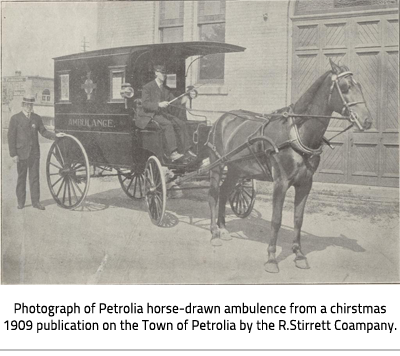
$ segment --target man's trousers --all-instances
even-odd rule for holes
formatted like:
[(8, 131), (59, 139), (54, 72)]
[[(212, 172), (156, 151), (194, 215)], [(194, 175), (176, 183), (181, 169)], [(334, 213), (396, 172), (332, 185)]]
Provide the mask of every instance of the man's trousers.
[(40, 197), (39, 167), (40, 163), (40, 157), (39, 153), (31, 153), (29, 158), (25, 160), (20, 160), (17, 164), (17, 169), (18, 175), (16, 191), (17, 198), (19, 206), (24, 206), (26, 199), (26, 181), (29, 170), (29, 182), (30, 190), (32, 205), (39, 203)]
[(161, 115), (155, 115), (153, 119), (155, 121), (158, 123), (163, 131), (166, 142), (166, 154), (169, 155), (176, 150), (183, 154), (191, 148), (190, 138), (188, 134), (185, 122), (171, 115), (168, 115), (168, 119)]

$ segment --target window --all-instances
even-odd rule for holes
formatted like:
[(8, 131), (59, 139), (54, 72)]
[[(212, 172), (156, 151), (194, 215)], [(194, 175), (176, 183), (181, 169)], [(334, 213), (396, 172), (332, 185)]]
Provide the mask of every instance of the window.
[(160, 42), (164, 43), (173, 42), (179, 42), (183, 41), (183, 25), (184, 3), (183, 1), (160, 1), (160, 19), (159, 24), (160, 38)]
[(50, 102), (50, 91), (49, 89), (45, 89), (44, 91), (43, 89), (42, 96), (42, 101), (44, 102), (48, 101), (46, 102)]
[[(218, 1), (200, 1), (198, 14), (199, 36), (201, 41), (225, 42), (225, 0), (220, 0)], [(213, 54), (201, 58), (199, 62), (199, 81), (214, 82), (218, 83), (223, 82), (224, 76), (225, 54)]]
[(120, 93), (122, 85), (125, 81), (125, 67), (115, 67), (110, 69), (110, 101), (113, 102), (123, 102), (124, 100)]
[(69, 87), (69, 74), (67, 73), (65, 74), (59, 74), (59, 101), (68, 101), (70, 100)]

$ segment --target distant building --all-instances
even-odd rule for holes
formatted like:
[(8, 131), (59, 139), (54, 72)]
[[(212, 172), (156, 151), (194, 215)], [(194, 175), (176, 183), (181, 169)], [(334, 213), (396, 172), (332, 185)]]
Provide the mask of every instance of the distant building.
[(14, 76), (4, 76), (2, 79), (2, 125), (3, 129), (8, 128), (8, 124), (11, 116), (21, 111), (21, 106), (23, 95), (35, 95), (35, 100), (34, 111), (41, 116), (45, 125), (50, 127), (54, 127), (54, 80), (55, 79), (37, 76), (23, 76), (21, 71), (16, 71)]

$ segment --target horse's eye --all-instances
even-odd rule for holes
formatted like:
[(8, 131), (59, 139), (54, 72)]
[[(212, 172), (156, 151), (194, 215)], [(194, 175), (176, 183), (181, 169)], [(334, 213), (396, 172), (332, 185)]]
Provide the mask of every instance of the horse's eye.
[(340, 88), (343, 94), (344, 94), (348, 93), (350, 85), (349, 84), (347, 81), (342, 82), (344, 83), (340, 83)]

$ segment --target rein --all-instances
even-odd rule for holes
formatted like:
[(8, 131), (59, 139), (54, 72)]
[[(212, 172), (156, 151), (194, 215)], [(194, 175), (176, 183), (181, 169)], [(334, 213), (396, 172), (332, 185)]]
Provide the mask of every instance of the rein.
[[(312, 149), (304, 145), (301, 141), (297, 126), (293, 119), (297, 118), (312, 119), (310, 118), (325, 119), (332, 119), (349, 121), (351, 124), (330, 139), (323, 138), (322, 141), (323, 142), (333, 149), (330, 143), (334, 138), (347, 131), (355, 125), (363, 132), (363, 128), (357, 119), (357, 115), (351, 110), (351, 107), (360, 104), (365, 104), (365, 101), (350, 102), (346, 102), (339, 84), (340, 79), (353, 75), (353, 73), (349, 71), (338, 74), (332, 74), (331, 78), (332, 82), (328, 98), (328, 104), (330, 107), (333, 90), (334, 90), (335, 86), (342, 101), (343, 106), (341, 112), (342, 117), (322, 115), (318, 115), (296, 114), (290, 111), (286, 111), (279, 113), (274, 112), (270, 114), (255, 115), (251, 118), (247, 116), (245, 117), (232, 112), (213, 110), (203, 110), (184, 108), (179, 107), (179, 109), (185, 110), (192, 114), (195, 116), (203, 116), (194, 114), (192, 113), (196, 112), (222, 114), (229, 114), (243, 119), (247, 121), (251, 121), (264, 122), (260, 127), (267, 126), (268, 123), (283, 117), (291, 120), (289, 131), (290, 140), (287, 142), (303, 154), (311, 155), (320, 155), (322, 152), (322, 145), (317, 149)], [(210, 140), (208, 138), (207, 143), (220, 158), (220, 156), (214, 144), (210, 144)], [(215, 137), (213, 137), (213, 142), (215, 142)], [(289, 105), (289, 109), (293, 108)], [(212, 135), (215, 136), (215, 131)], [(348, 115), (345, 115), (347, 111)], [(211, 132), (210, 130), (209, 137)]]

